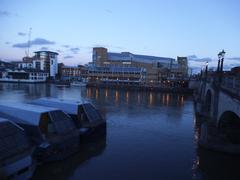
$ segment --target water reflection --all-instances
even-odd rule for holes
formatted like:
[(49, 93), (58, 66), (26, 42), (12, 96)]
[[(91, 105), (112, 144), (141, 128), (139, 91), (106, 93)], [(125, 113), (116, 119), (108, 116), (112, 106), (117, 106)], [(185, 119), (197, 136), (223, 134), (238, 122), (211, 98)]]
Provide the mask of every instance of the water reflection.
[[(86, 93), (87, 91), (87, 98), (96, 100), (96, 102), (115, 102), (115, 104), (139, 105), (158, 106), (173, 106), (180, 107), (184, 106), (185, 98), (184, 100), (184, 96), (185, 95), (164, 93), (141, 91), (138, 92), (129, 90), (112, 89), (108, 89), (100, 88), (102, 89), (92, 88), (87, 88)], [(103, 96), (100, 95), (103, 94)], [(113, 94), (113, 96), (110, 95)]]
[(115, 92), (115, 102), (118, 103), (119, 103), (119, 91), (117, 89)]
[(87, 88), (87, 98), (93, 97), (92, 96), (92, 89), (91, 88)]
[(67, 179), (72, 176), (73, 176), (74, 172), (79, 168), (86, 162), (91, 160), (91, 158), (99, 156), (103, 153), (106, 147), (106, 136), (104, 136), (93, 141), (92, 139), (92, 141), (87, 143), (87, 142), (81, 144), (80, 151), (72, 156), (63, 161), (52, 163), (42, 165), (37, 168), (32, 179), (40, 180), (47, 179)]
[(51, 85), (41, 84), (36, 85), (34, 84), (26, 84), (8, 83), (0, 83), (0, 90), (1, 88), (0, 96), (0, 100), (11, 101), (24, 101), (33, 99), (41, 97), (46, 97), (50, 96), (55, 97), (54, 91), (51, 87)]
[(149, 94), (149, 105), (153, 105), (153, 96), (151, 91)]
[(97, 88), (95, 92), (95, 96), (97, 100), (99, 97), (99, 89)]
[(194, 126), (195, 133), (194, 137), (195, 139), (197, 155), (193, 163), (194, 174), (199, 174), (201, 173), (202, 178), (205, 179), (214, 179), (221, 180), (236, 179), (236, 180), (240, 179), (239, 164), (240, 160), (240, 156), (223, 153), (206, 149), (199, 146), (198, 145), (198, 141), (200, 137), (201, 126), (201, 122), (204, 120), (197, 116), (196, 117), (194, 121), (195, 127)]
[(219, 179), (217, 180), (226, 179), (240, 179), (240, 175), (239, 168), (240, 157), (235, 155), (229, 155), (204, 149), (203, 148), (199, 148), (197, 149), (197, 153), (199, 160), (198, 168), (199, 166), (199, 168), (207, 179)]
[(140, 97), (140, 93), (138, 93), (137, 96), (137, 102), (139, 106), (141, 100)]
[(105, 89), (105, 97), (107, 100), (108, 96), (108, 89)]
[(127, 90), (126, 95), (126, 102), (128, 105), (129, 99), (129, 92)]
[(0, 100), (28, 101), (32, 99), (46, 96), (50, 96), (62, 98), (81, 99), (89, 101), (100, 109), (105, 114), (107, 121), (107, 137), (102, 141), (97, 142), (93, 145), (89, 145), (83, 146), (79, 153), (63, 162), (45, 165), (38, 168), (33, 179), (116, 179), (114, 180), (127, 179), (191, 179), (194, 173), (191, 169), (195, 164), (198, 170), (198, 160), (196, 154), (196, 147), (194, 143), (193, 122), (194, 118), (193, 107), (191, 97), (174, 94), (155, 92), (126, 90), (120, 89), (90, 88), (81, 87), (61, 88), (57, 88), (53, 85), (41, 84), (31, 85), (23, 84), (19, 85), (5, 84), (0, 84)]

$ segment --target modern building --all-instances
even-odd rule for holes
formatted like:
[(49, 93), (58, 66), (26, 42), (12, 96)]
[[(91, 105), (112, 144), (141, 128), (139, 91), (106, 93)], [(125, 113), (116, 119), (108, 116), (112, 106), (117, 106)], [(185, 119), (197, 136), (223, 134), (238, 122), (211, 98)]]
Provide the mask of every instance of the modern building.
[(111, 80), (117, 80), (117, 81), (121, 79), (127, 82), (139, 80), (141, 84), (142, 83), (160, 83), (167, 80), (176, 81), (182, 80), (188, 77), (188, 62), (186, 57), (178, 57), (176, 62), (174, 58), (151, 56), (134, 54), (129, 52), (114, 53), (110, 52), (104, 47), (93, 47), (92, 62), (92, 66), (89, 67), (89, 76), (90, 80), (95, 81), (100, 79), (102, 81)]
[(115, 83), (134, 84), (139, 84), (145, 81), (146, 75), (146, 70), (145, 68), (137, 67), (125, 67), (115, 66), (117, 67), (111, 66), (105, 67), (101, 67), (91, 66), (93, 67), (88, 67), (88, 82), (96, 82), (111, 83)]
[(83, 80), (85, 77), (86, 79), (87, 74), (87, 70), (84, 66), (78, 65), (80, 66), (63, 66), (59, 67), (61, 68), (60, 72), (62, 81), (63, 80), (70, 80), (68, 81)]
[(43, 71), (49, 75), (48, 79), (55, 79), (57, 74), (58, 74), (58, 53), (50, 51), (36, 51), (34, 56), (32, 57), (25, 57), (24, 56), (23, 61), (18, 61), (12, 62), (15, 66), (15, 68), (20, 69), (34, 69), (39, 71)]
[(38, 70), (42, 70), (48, 73), (51, 79), (55, 79), (56, 76), (58, 72), (58, 53), (50, 51), (36, 51), (34, 56), (33, 57), (33, 68), (37, 69)]

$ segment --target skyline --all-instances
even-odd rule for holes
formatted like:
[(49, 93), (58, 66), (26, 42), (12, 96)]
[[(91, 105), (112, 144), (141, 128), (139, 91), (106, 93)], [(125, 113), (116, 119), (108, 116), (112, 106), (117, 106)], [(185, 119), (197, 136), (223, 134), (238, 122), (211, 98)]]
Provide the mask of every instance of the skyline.
[(127, 51), (132, 53), (175, 58), (178, 56), (188, 56), (190, 66), (198, 70), (208, 61), (210, 66), (216, 67), (217, 63), (217, 55), (220, 50), (224, 49), (226, 53), (225, 67), (229, 68), (233, 66), (240, 65), (240, 53), (238, 48), (240, 24), (238, 20), (240, 16), (238, 9), (240, 3), (236, 0), (209, 1), (205, 0), (201, 1), (179, 0), (165, 2), (153, 0), (140, 2), (136, 0), (130, 2), (125, 0), (120, 2), (108, 0), (99, 2), (94, 0), (82, 2), (74, 0), (60, 2), (55, 0), (49, 1), (36, 1), (24, 0), (20, 2), (16, 0), (2, 0), (0, 11), (0, 23), (1, 27), (0, 44), (1, 49), (0, 54), (0, 59), (5, 60), (21, 60), (25, 54), (29, 28), (32, 28), (30, 55), (35, 51), (40, 50), (44, 50), (57, 51), (60, 55), (58, 61), (70, 65), (84, 64), (91, 61), (92, 47), (99, 46), (107, 47), (110, 52), (120, 52)]

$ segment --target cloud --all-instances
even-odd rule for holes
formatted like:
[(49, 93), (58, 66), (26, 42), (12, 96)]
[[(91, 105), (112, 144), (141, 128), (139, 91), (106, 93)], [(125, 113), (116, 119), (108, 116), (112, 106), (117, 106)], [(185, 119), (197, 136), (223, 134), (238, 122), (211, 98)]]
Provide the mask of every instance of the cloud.
[(67, 59), (74, 58), (74, 56), (66, 55), (68, 56), (64, 56), (64, 59)]
[(12, 12), (4, 11), (0, 10), (0, 17), (5, 17), (18, 16), (18, 14), (14, 13), (16, 14), (10, 13)]
[[(31, 41), (30, 42), (31, 47), (33, 45), (50, 45), (57, 44), (53, 41), (50, 41), (43, 38), (37, 38), (35, 39)], [(13, 45), (12, 47), (17, 48), (24, 48), (28, 47), (28, 42), (24, 42), (26, 43), (18, 43)]]
[(207, 57), (203, 58), (199, 58), (195, 55), (189, 55), (191, 56), (187, 56), (187, 57), (189, 61), (198, 62), (210, 62), (213, 60), (211, 58)]
[(81, 50), (78, 48), (70, 48), (70, 51), (75, 54), (76, 54)]
[(41, 49), (39, 50), (44, 51), (48, 50), (48, 48), (46, 47), (41, 47)]
[(105, 12), (111, 14), (113, 13), (112, 10), (108, 9), (105, 9)]
[(10, 42), (5, 42), (6, 45), (7, 43), (7, 45), (12, 43)]
[(21, 36), (26, 36), (27, 34), (28, 33), (18, 32), (18, 35)]
[(195, 55), (190, 55), (186, 57), (189, 59), (196, 59), (198, 57)]
[(224, 70), (230, 70), (232, 68), (240, 66), (240, 63), (232, 63), (230, 64), (224, 64)]
[(62, 50), (58, 50), (60, 49), (56, 50), (58, 53), (62, 53)]
[(24, 48), (28, 47), (28, 43), (16, 43), (18, 44), (13, 44), (13, 46), (11, 47), (18, 48)]
[(12, 14), (10, 12), (6, 11), (1, 11), (0, 9), (0, 17), (8, 17)]
[(50, 41), (42, 38), (38, 38), (34, 39), (32, 42), (31, 40), (31, 45), (52, 45), (56, 43), (54, 41)]
[(63, 45), (63, 47), (68, 48), (71, 46), (69, 45)]
[(230, 60), (234, 60), (239, 61), (240, 59), (240, 57), (230, 57), (225, 59)]

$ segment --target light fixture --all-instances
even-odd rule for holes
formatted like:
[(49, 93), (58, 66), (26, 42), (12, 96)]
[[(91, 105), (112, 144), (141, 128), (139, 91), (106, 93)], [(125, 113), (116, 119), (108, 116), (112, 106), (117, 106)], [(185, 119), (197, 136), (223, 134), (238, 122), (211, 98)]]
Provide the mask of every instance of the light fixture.
[(223, 59), (224, 57), (226, 52), (225, 52), (223, 49), (221, 53), (222, 57)]
[(221, 59), (222, 55), (222, 53), (220, 51), (218, 54), (218, 58)]

